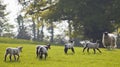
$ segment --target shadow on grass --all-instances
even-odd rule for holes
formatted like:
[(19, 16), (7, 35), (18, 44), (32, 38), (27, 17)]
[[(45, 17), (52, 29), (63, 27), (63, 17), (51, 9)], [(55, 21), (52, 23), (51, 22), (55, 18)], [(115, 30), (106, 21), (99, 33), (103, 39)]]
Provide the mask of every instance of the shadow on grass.
[(42, 58), (37, 57), (35, 58), (39, 61), (47, 61), (48, 56), (45, 60), (45, 58), (40, 59)]
[(67, 55), (74, 55), (76, 53), (66, 53), (68, 54), (64, 54)]
[(115, 49), (110, 49), (112, 50), (104, 49), (104, 51), (118, 51)]
[(13, 61), (3, 61), (6, 63), (20, 63), (20, 59), (19, 61), (11, 60)]
[(95, 54), (93, 53), (84, 53), (81, 55), (102, 55), (102, 53), (96, 52)]

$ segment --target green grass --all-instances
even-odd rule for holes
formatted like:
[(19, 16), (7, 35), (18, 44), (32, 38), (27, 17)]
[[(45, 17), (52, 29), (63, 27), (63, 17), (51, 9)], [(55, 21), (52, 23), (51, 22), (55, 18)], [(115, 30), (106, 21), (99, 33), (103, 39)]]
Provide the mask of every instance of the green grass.
[(4, 37), (0, 37), (0, 43), (4, 43), (17, 44), (40, 44), (38, 43), (46, 44), (43, 42), (38, 42), (29, 40), (17, 39), (8, 38)]
[[(99, 49), (103, 52), (102, 53), (101, 55), (98, 51), (96, 54), (93, 54), (93, 49), (92, 51), (91, 49), (89, 54), (87, 53), (88, 52), (82, 53), (82, 49), (84, 48), (79, 47), (75, 47), (75, 54), (72, 54), (71, 50), (68, 50), (68, 55), (64, 54), (63, 49), (64, 51), (64, 46), (51, 46), (51, 48), (48, 52), (48, 56), (46, 60), (42, 59), (44, 60), (38, 60), (40, 59), (36, 58), (35, 52), (35, 48), (36, 44), (31, 44), (27, 43), (23, 44), (25, 43), (20, 44), (12, 43), (13, 44), (9, 43), (0, 43), (0, 67), (120, 67), (120, 50), (118, 49), (116, 49), (112, 51), (108, 51), (105, 49)], [(4, 58), (5, 49), (8, 47), (15, 47), (17, 46), (23, 46), (23, 51), (20, 55), (20, 60), (16, 62), (14, 61), (11, 62), (9, 61), (9, 57), (7, 57), (7, 61), (5, 63)]]

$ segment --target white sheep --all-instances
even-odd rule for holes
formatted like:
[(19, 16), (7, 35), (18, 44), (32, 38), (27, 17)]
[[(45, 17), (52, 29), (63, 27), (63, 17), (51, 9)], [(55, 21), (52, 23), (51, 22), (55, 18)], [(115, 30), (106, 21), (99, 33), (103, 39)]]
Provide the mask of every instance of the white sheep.
[(10, 61), (13, 59), (11, 58), (13, 54), (14, 57), (14, 60), (16, 60), (16, 54), (18, 56), (17, 60), (19, 60), (19, 55), (21, 51), (22, 53), (22, 48), (24, 47), (11, 48), (13, 47), (10, 47), (6, 48), (6, 51), (4, 60), (6, 61), (6, 58), (9, 53), (10, 55)]
[(70, 41), (70, 42), (65, 44), (64, 52), (67, 54), (68, 49), (71, 49), (73, 53), (75, 53), (74, 48), (74, 41)]
[(103, 32), (102, 42), (104, 47), (108, 49), (108, 50), (113, 49), (117, 47), (116, 43), (117, 39), (117, 36), (113, 34), (106, 32), (104, 34)]
[(45, 60), (48, 55), (48, 52), (46, 51), (48, 51), (44, 46), (40, 46), (42, 47), (38, 48), (38, 56), (41, 60), (44, 56)]
[(96, 41), (96, 43), (93, 43), (89, 41), (85, 42), (84, 44), (83, 53), (87, 47), (87, 51), (89, 54), (89, 49), (93, 49), (94, 51), (94, 55), (96, 53), (96, 49), (95, 51), (96, 48), (101, 54), (101, 51), (99, 49), (99, 41)]

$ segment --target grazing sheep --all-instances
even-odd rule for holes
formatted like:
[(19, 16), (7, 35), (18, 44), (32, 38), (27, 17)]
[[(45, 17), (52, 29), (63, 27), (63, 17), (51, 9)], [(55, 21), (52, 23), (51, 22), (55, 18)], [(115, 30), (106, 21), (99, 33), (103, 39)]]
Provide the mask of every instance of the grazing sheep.
[(36, 54), (38, 58), (38, 49), (41, 47), (45, 47), (47, 50), (52, 48), (50, 47), (51, 45), (50, 44), (46, 45), (37, 45), (36, 48)]
[(11, 48), (13, 47), (10, 47), (6, 48), (6, 51), (4, 60), (6, 61), (6, 58), (9, 53), (10, 55), (10, 62), (12, 59), (11, 60), (12, 54), (14, 56), (14, 60), (16, 60), (16, 54), (18, 56), (17, 60), (19, 60), (19, 55), (21, 51), (22, 53), (22, 48), (24, 47)]
[(94, 55), (96, 53), (96, 49), (95, 51), (96, 48), (101, 54), (101, 51), (99, 49), (99, 41), (96, 41), (96, 43), (93, 43), (89, 41), (87, 42), (85, 42), (85, 47), (84, 45), (83, 52), (84, 52), (87, 47), (87, 51), (89, 54), (89, 50), (91, 47), (94, 51)]
[(75, 42), (71, 41), (70, 42), (65, 44), (65, 46), (64, 51), (66, 55), (69, 48), (70, 49), (71, 49), (73, 53), (75, 53), (74, 48), (74, 43)]
[(108, 50), (113, 49), (117, 47), (116, 43), (117, 39), (115, 38), (118, 37), (113, 34), (106, 32), (104, 34), (103, 32), (102, 42), (104, 47), (108, 49)]
[(47, 48), (43, 47), (45, 46), (40, 46), (42, 47), (38, 48), (38, 56), (41, 60), (44, 56), (45, 60), (48, 55), (47, 50), (48, 52)]

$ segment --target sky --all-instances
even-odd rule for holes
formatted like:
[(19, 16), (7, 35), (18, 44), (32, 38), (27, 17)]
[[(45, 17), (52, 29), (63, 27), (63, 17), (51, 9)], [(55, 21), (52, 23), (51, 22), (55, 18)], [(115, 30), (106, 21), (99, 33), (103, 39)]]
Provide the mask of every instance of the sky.
[(19, 13), (21, 7), (20, 6), (17, 1), (18, 0), (3, 0), (6, 5), (7, 3), (6, 11), (11, 13), (6, 17), (9, 19), (9, 23), (14, 24), (15, 23), (15, 19)]

